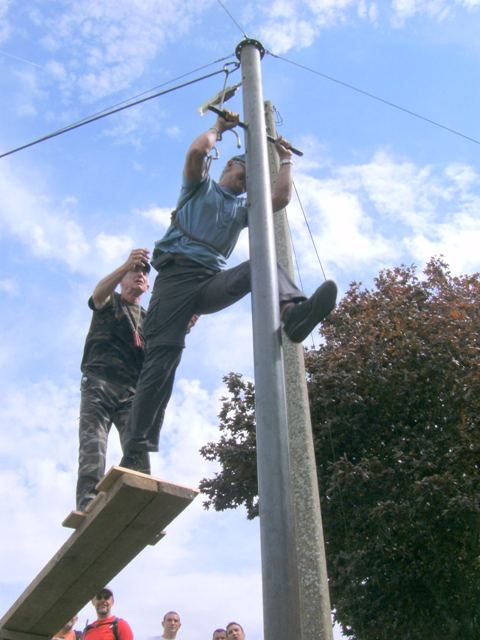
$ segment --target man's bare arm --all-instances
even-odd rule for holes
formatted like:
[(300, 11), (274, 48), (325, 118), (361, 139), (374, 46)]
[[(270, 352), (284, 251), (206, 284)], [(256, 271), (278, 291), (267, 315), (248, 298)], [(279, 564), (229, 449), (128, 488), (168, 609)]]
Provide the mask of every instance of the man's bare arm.
[(289, 146), (284, 146), (284, 142), (282, 138), (279, 138), (275, 144), (277, 152), (279, 156), (280, 162), (279, 172), (275, 183), (272, 190), (272, 207), (274, 212), (282, 209), (288, 205), (291, 199), (292, 191), (292, 174), (291, 169), (293, 163), (291, 159), (292, 154), (288, 147)]
[(106, 303), (120, 282), (128, 272), (133, 270), (138, 266), (147, 264), (149, 260), (149, 250), (142, 248), (132, 250), (126, 262), (111, 273), (98, 282), (92, 294), (92, 298), (96, 309), (101, 309)]
[(211, 128), (199, 135), (191, 144), (187, 152), (184, 168), (184, 175), (189, 183), (198, 183), (205, 177), (205, 159), (213, 148), (224, 132), (236, 126), (238, 122), (239, 118), (238, 114), (227, 112), (229, 115), (229, 120), (219, 117)]

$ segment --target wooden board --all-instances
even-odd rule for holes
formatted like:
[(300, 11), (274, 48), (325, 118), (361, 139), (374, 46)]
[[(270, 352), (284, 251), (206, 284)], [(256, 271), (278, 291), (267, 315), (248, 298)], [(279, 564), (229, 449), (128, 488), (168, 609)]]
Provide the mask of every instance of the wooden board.
[(166, 482), (157, 478), (118, 467), (113, 467), (98, 485), (100, 493), (84, 515), (74, 516), (75, 530), (69, 538), (0, 621), (0, 640), (41, 640), (49, 638), (90, 601), (97, 591), (112, 580), (146, 545), (154, 543), (162, 536), (164, 528), (189, 505), (198, 493), (196, 490)]

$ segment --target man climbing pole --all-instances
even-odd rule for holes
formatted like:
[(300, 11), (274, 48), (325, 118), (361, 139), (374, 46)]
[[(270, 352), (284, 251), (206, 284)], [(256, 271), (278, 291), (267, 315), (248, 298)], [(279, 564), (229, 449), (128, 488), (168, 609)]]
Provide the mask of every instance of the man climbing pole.
[[(183, 183), (177, 207), (172, 214), (172, 223), (163, 238), (156, 243), (151, 263), (158, 272), (144, 325), (146, 357), (139, 379), (129, 425), (129, 438), (120, 466), (149, 473), (149, 465), (145, 458), (146, 452), (157, 451), (165, 410), (172, 391), (176, 368), (180, 361), (189, 319), (194, 314), (214, 313), (234, 303), (251, 291), (250, 264), (248, 260), (233, 268), (225, 269), (226, 260), (233, 251), (240, 233), (248, 224), (247, 199), (241, 196), (246, 190), (245, 156), (235, 156), (228, 161), (217, 183), (208, 175), (207, 158), (224, 132), (236, 126), (239, 115), (229, 113), (226, 118), (219, 116), (214, 126), (198, 136), (188, 148), (183, 173)], [(324, 282), (308, 300), (283, 269), (278, 267), (278, 275), (281, 316), (286, 334), (293, 342), (302, 342), (317, 324), (329, 314), (335, 305), (337, 288), (333, 281)], [(291, 151), (280, 137), (275, 146), (280, 159), (280, 170), (272, 191), (272, 205), (274, 212), (284, 208), (290, 200), (292, 183), (291, 168)]]

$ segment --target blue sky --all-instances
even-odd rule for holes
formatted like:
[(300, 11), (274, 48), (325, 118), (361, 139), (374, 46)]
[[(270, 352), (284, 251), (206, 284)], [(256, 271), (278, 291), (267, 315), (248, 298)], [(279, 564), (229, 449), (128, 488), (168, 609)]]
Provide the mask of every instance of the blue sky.
[[(267, 54), (262, 63), (265, 97), (273, 102), (284, 120), (278, 131), (305, 151), (303, 159), (295, 159), (294, 177), (326, 275), (336, 280), (342, 295), (353, 279), (369, 285), (380, 268), (415, 263), (421, 269), (430, 256), (443, 254), (455, 274), (479, 270), (479, 145), (313, 73), (323, 73), (479, 140), (479, 0), (356, 0), (280, 0), (237, 3), (223, 2), (246, 33), (289, 62)], [(90, 315), (86, 302), (97, 280), (120, 264), (134, 246), (149, 247), (163, 234), (178, 193), (185, 150), (193, 137), (214, 122), (210, 114), (201, 119), (196, 108), (222, 87), (222, 76), (216, 76), (0, 160), (0, 293), (2, 301), (0, 375), (5, 398), (0, 409), (0, 500), (9, 525), (2, 527), (0, 607), (4, 612), (70, 534), (59, 525), (73, 506), (76, 475), (79, 365)], [(243, 35), (216, 0), (179, 1), (75, 0), (0, 0), (0, 152), (6, 151), (233, 53)], [(159, 634), (163, 612), (178, 609), (184, 622), (179, 639), (202, 640), (231, 618), (243, 622), (249, 640), (261, 640), (262, 624), (258, 522), (247, 522), (243, 510), (218, 514), (202, 510), (200, 497), (169, 529), (166, 539), (148, 549), (113, 581), (117, 614), (129, 620), (139, 640)], [(193, 486), (216, 470), (197, 453), (202, 444), (216, 438), (223, 375), (232, 370), (252, 375), (250, 299), (198, 323), (190, 336), (163, 429), (160, 454), (153, 456), (153, 473), (171, 481)], [(323, 277), (297, 201), (293, 200), (288, 213), (305, 291), (311, 293)], [(211, 173), (218, 176), (223, 162), (235, 151), (233, 136), (227, 133)], [(229, 263), (235, 264), (248, 255), (248, 240), (245, 233)], [(117, 464), (121, 451), (112, 433), (108, 463)], [(94, 613), (90, 606), (80, 613), (80, 624)], [(223, 67), (217, 62), (189, 79)], [(239, 93), (228, 105), (242, 111)]]

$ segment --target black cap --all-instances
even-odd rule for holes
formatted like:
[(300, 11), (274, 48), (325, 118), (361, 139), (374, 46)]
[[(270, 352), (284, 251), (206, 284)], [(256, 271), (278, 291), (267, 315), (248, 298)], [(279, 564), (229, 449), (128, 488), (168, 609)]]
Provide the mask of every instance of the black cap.
[(106, 594), (110, 595), (109, 596), (109, 597), (113, 597), (113, 592), (109, 587), (105, 587), (101, 589), (96, 593), (96, 597)]

